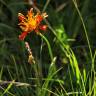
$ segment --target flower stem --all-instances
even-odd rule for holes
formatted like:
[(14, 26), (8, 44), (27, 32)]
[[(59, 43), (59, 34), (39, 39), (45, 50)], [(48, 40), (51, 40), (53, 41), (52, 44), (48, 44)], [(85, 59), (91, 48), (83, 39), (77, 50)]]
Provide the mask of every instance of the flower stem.
[(49, 53), (51, 60), (53, 60), (53, 56), (51, 47), (49, 42), (45, 36), (40, 33), (38, 34), (42, 37), (40, 38), (43, 38), (47, 44), (49, 52)]

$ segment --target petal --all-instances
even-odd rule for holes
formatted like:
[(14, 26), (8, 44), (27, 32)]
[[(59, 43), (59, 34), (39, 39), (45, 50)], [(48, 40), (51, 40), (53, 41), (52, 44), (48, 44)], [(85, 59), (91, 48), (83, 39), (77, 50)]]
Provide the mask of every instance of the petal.
[(34, 14), (33, 12), (33, 8), (32, 8), (28, 11), (27, 15), (28, 19), (32, 18)]
[(19, 36), (19, 40), (24, 40), (27, 35), (28, 32), (24, 32), (20, 35)]
[(49, 17), (48, 16), (46, 12), (44, 13), (42, 13), (43, 18)]
[(18, 13), (18, 18), (20, 21), (24, 21), (26, 19), (24, 15), (20, 13)]
[(37, 14), (35, 18), (37, 23), (40, 23), (43, 19), (43, 17), (41, 15)]
[(47, 27), (47, 25), (43, 25), (39, 26), (39, 30), (40, 29), (44, 31), (46, 31)]

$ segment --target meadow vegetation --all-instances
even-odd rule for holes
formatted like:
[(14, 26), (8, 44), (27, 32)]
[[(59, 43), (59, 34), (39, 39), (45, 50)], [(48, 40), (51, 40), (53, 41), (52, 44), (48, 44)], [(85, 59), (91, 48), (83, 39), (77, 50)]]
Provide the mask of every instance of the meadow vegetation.
[[(96, 0), (0, 0), (0, 96), (96, 96), (96, 40)], [(42, 13), (46, 12), (49, 16), (43, 20), (41, 23), (47, 25), (47, 29), (45, 31), (41, 30), (39, 36), (33, 31), (28, 34), (24, 40), (19, 40), (19, 37), (22, 32), (19, 26), (18, 13), (21, 13), (25, 15), (31, 7), (35, 13), (41, 12)], [(26, 41), (29, 45), (26, 47), (30, 50), (26, 49), (25, 43)], [(30, 51), (32, 53), (30, 56)]]

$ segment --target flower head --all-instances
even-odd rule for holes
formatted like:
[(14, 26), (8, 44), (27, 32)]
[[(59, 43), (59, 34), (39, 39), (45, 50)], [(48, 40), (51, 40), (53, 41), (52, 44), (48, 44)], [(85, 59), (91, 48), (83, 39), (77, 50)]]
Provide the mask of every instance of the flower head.
[(23, 32), (22, 32), (20, 36), (19, 34), (19, 39), (22, 40), (24, 40), (28, 33), (32, 32), (33, 31), (37, 33), (39, 32), (39, 29), (45, 31), (47, 27), (46, 25), (41, 25), (41, 21), (48, 16), (46, 13), (41, 13), (43, 14), (38, 13), (35, 15), (34, 16), (33, 9), (32, 7), (28, 12), (26, 16), (22, 15), (24, 14), (18, 13), (18, 18), (20, 22), (18, 25), (19, 25)]

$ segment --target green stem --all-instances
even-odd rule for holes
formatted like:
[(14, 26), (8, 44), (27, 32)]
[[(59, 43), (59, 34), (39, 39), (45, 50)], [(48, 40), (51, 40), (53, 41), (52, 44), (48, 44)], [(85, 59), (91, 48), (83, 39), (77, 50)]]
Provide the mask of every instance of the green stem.
[(87, 41), (90, 53), (91, 57), (92, 60), (92, 52), (89, 39), (88, 36), (86, 27), (84, 23), (84, 21), (80, 12), (78, 8), (77, 4), (75, 0), (72, 0), (74, 4), (79, 16), (83, 26), (85, 34)]
[(49, 52), (49, 53), (51, 60), (53, 60), (53, 56), (51, 47), (49, 42), (45, 36), (40, 33), (38, 34), (44, 39), (47, 44)]

